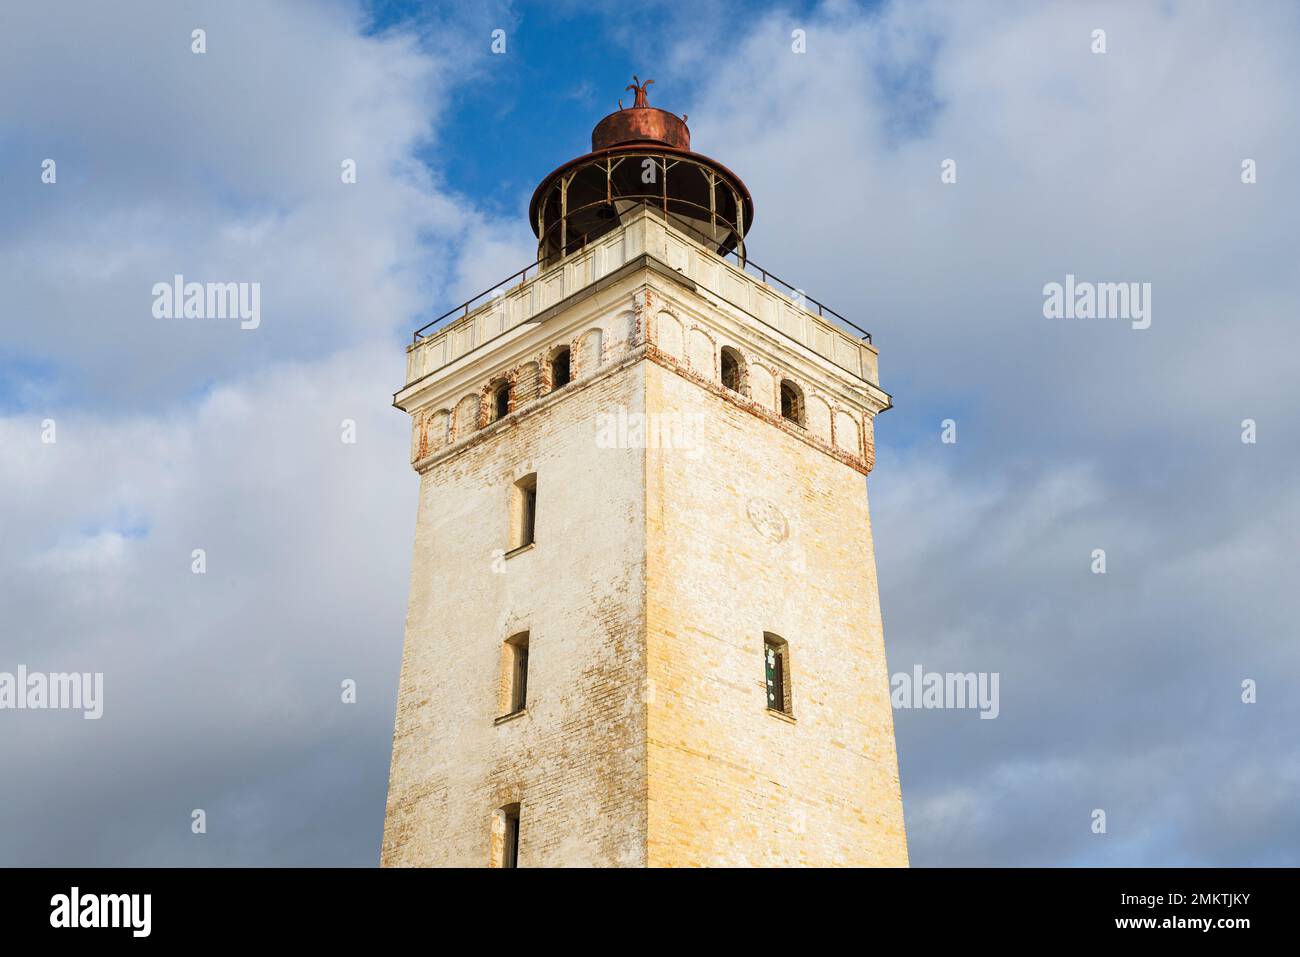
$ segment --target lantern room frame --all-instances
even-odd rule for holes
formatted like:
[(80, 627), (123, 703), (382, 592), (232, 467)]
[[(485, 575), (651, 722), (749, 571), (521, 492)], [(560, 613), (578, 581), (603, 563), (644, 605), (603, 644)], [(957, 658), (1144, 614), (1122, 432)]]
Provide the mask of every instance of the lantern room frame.
[(745, 259), (744, 237), (753, 221), (753, 200), (743, 182), (723, 165), (701, 154), (659, 145), (627, 144), (587, 154), (560, 167), (544, 179), (531, 198), (529, 218), (538, 240), (538, 261), (548, 267), (619, 226), (620, 216), (629, 206), (652, 205), (706, 239), (720, 256), (735, 252), (743, 266)]

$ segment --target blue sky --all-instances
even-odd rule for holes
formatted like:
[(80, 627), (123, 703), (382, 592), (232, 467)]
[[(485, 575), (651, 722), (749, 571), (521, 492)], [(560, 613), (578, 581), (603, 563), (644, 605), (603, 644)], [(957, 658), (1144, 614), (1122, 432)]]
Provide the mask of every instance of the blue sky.
[[(695, 8), (628, 4), (608, 6), (563, 2), (514, 5), (488, 4), (467, 10), (459, 22), (466, 38), (482, 47), (473, 67), (473, 82), (465, 86), (440, 124), (439, 143), (452, 145), (433, 162), (449, 187), (504, 215), (518, 215), (544, 173), (573, 157), (576, 149), (589, 142), (594, 119), (614, 110), (619, 96), (630, 104), (632, 95), (622, 92), (633, 74), (656, 80), (650, 91), (651, 103), (689, 115), (691, 99), (709, 76), (670, 69), (669, 50), (685, 28), (713, 42), (735, 31), (735, 22), (766, 12), (767, 6), (750, 2), (700, 4)], [(374, 33), (397, 29), (425, 29), (440, 13), (425, 2), (376, 2), (368, 4)], [(495, 28), (507, 31), (507, 56), (489, 54), (490, 37)], [(783, 6), (796, 19), (814, 6), (806, 3)]]
[[(0, 455), (1, 666), (106, 672), (105, 718), (95, 723), (35, 712), (0, 715), (0, 764), (17, 771), (0, 799), (0, 863), (373, 865), (378, 861), (415, 510), (407, 421), (390, 406), (412, 329), (533, 259), (526, 200), (545, 173), (588, 148), (591, 126), (614, 107), (632, 73), (655, 79), (650, 102), (690, 116), (694, 146), (742, 175), (756, 201), (751, 257), (873, 332), (893, 408), (876, 421), (877, 465), (868, 482), (890, 670), (999, 671), (1002, 714), (991, 722), (964, 711), (896, 713), (909, 849), (915, 864), (1294, 864), (1300, 861), (1300, 650), (1292, 569), (1300, 526), (1298, 393), (1291, 354), (1300, 289), (1294, 264), (1300, 17), (1290, 3), (1257, 3), (1248, 18), (1212, 3), (665, 4), (382, 4), (282, 2), (232, 3), (5, 5), (0, 10), (0, 88), (20, 92), (0, 105)], [(152, 318), (150, 288), (175, 275), (262, 283), (264, 316), (258, 330)], [(1045, 319), (1041, 289), (1066, 277), (1153, 284), (1153, 325)], [(203, 840), (188, 831), (195, 806), (213, 823)], [(358, 704), (337, 703), (342, 678), (358, 681)], [(507, 55), (489, 54), (491, 29), (507, 30)], [(58, 159), (58, 184), (40, 182), (42, 159)], [(202, 24), (209, 52), (192, 54), (189, 33)], [(1094, 808), (1108, 809), (1108, 834), (1090, 832)], [(1108, 551), (1107, 575), (1089, 572), (1093, 549)], [(358, 161), (357, 184), (339, 182), (344, 157)], [(1259, 682), (1258, 703), (1240, 701), (1242, 680)], [(209, 556), (206, 576), (190, 572), (195, 547)], [(791, 53), (791, 30), (806, 30), (807, 53)], [(356, 422), (357, 444), (339, 442), (342, 420)], [(957, 444), (939, 441), (945, 418), (957, 422)], [(1243, 159), (1258, 162), (1258, 182), (1241, 182)], [(1258, 422), (1258, 442), (1240, 441), (1245, 418)], [(1107, 53), (1089, 50), (1097, 27), (1107, 30)], [(947, 158), (957, 161), (957, 183), (939, 180)], [(44, 420), (57, 423), (57, 444), (41, 442)]]

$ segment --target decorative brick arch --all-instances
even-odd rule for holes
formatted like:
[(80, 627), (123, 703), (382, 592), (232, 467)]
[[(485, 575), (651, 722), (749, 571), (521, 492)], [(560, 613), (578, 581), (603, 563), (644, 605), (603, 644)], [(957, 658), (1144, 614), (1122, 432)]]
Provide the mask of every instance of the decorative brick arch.
[(861, 431), (856, 417), (853, 412), (840, 406), (834, 410), (832, 418), (832, 444), (841, 449), (857, 456), (862, 456), (862, 446)]
[(874, 467), (874, 416), (868, 413), (863, 417), (862, 455), (866, 464), (867, 471), (870, 472)]
[(679, 316), (673, 311), (666, 309), (662, 309), (655, 315), (655, 344), (660, 351), (678, 361), (685, 361), (685, 333), (683, 324)]
[(710, 381), (714, 381), (718, 379), (717, 360), (718, 345), (713, 336), (701, 326), (693, 324), (687, 335), (686, 350), (687, 367), (697, 375)]
[(585, 377), (603, 365), (605, 336), (604, 330), (598, 326), (584, 331), (574, 342), (571, 353), (571, 359), (574, 363), (574, 378)]
[(640, 337), (640, 317), (639, 312), (635, 307), (618, 313), (609, 323), (609, 339), (606, 351), (616, 354), (629, 351), (637, 345)]
[(412, 427), (412, 437), (410, 457), (413, 464), (427, 453), (427, 421), (429, 414), (425, 409), (413, 416)]
[(417, 447), (413, 460), (417, 460), (447, 445), (452, 414), (451, 410), (444, 408), (434, 411), (425, 411), (419, 416)]
[(751, 400), (769, 412), (779, 412), (779, 404), (776, 391), (780, 380), (779, 372), (763, 361), (751, 356), (748, 363), (749, 396)]
[(453, 414), (450, 437), (450, 442), (458, 441), (479, 428), (480, 409), (482, 404), (480, 394), (476, 392), (465, 396), (457, 402)]
[(510, 372), (510, 377), (512, 381), (512, 409), (529, 403), (540, 395), (541, 377), (541, 364), (536, 360), (530, 360), (521, 364)]
[(804, 426), (810, 434), (828, 445), (832, 444), (832, 410), (830, 405), (823, 396), (801, 384), (796, 382), (804, 390)]

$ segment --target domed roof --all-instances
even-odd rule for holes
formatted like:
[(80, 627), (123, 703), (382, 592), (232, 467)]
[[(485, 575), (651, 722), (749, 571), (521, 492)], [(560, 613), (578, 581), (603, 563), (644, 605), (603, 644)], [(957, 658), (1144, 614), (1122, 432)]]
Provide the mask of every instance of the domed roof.
[[(740, 247), (753, 219), (753, 201), (741, 178), (713, 159), (691, 151), (687, 118), (648, 105), (647, 89), (654, 81), (641, 82), (633, 75), (634, 103), (602, 118), (592, 131), (592, 152), (565, 163), (545, 177), (534, 192), (529, 209), (529, 222), (539, 239), (539, 258), (549, 261), (615, 227), (625, 212), (646, 202), (657, 206), (722, 254)], [(646, 163), (654, 164), (663, 180), (642, 178)], [(623, 164), (621, 160), (641, 157), (643, 161)], [(558, 242), (552, 234), (558, 228), (562, 234)]]
[(635, 91), (635, 99), (632, 107), (624, 108), (620, 99), (619, 110), (606, 116), (597, 124), (592, 133), (592, 152), (615, 146), (629, 144), (661, 144), (684, 150), (690, 150), (690, 135), (685, 120), (669, 112), (648, 105), (648, 87), (654, 80), (640, 84), (634, 74), (634, 83), (626, 88)]

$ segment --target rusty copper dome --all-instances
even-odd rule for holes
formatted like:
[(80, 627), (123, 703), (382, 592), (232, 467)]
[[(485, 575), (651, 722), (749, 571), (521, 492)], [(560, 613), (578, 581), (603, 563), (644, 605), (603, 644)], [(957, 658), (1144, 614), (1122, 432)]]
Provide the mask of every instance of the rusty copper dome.
[(567, 162), (544, 178), (533, 194), (529, 210), (530, 222), (539, 241), (538, 260), (551, 264), (618, 227), (627, 215), (647, 205), (662, 212), (673, 225), (723, 256), (735, 251), (743, 261), (744, 237), (753, 220), (753, 200), (740, 178), (714, 159), (692, 152), (686, 118), (648, 105), (647, 90), (653, 79), (640, 83), (634, 75), (635, 101), (631, 107), (623, 107), (600, 120), (592, 131), (592, 152)]
[(689, 130), (684, 120), (667, 111), (647, 106), (643, 108), (622, 109), (608, 115), (597, 124), (592, 133), (592, 152), (621, 145), (634, 144), (657, 144), (690, 151), (690, 137)]

